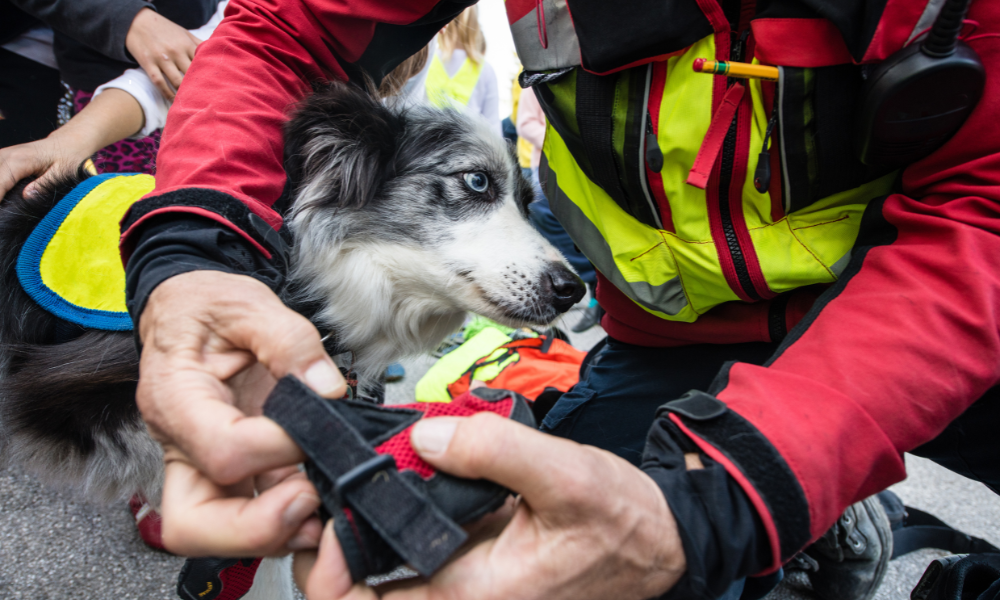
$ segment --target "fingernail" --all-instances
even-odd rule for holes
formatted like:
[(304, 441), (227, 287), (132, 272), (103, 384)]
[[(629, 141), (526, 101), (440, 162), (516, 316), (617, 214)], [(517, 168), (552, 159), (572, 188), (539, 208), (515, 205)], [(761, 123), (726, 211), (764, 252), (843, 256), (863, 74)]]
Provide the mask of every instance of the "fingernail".
[(300, 525), (304, 520), (315, 512), (320, 504), (320, 499), (317, 495), (303, 491), (289, 505), (284, 511), (283, 518), (286, 525), (290, 527)]
[(333, 393), (341, 387), (344, 383), (343, 375), (329, 362), (321, 359), (310, 366), (306, 371), (304, 375), (307, 385), (317, 393), (323, 396), (327, 396)]
[(411, 444), (420, 454), (440, 454), (447, 450), (459, 421), (453, 418), (439, 417), (422, 420), (417, 423), (411, 433)]

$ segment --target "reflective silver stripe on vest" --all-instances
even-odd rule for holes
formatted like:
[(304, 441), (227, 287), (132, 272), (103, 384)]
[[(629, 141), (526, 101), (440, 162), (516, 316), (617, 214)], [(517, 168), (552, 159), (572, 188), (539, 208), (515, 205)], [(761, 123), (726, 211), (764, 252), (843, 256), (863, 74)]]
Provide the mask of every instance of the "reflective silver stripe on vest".
[(655, 286), (643, 281), (635, 282), (627, 282), (616, 266), (611, 249), (599, 230), (571, 199), (558, 187), (556, 173), (549, 169), (547, 158), (543, 153), (539, 171), (545, 193), (553, 213), (570, 235), (574, 242), (580, 250), (608, 280), (635, 302), (648, 309), (658, 311), (672, 316), (677, 314), (686, 307), (688, 303), (678, 276), (660, 285)]
[(931, 28), (945, 3), (945, 0), (929, 0), (926, 5), (924, 10), (905, 43), (904, 46), (908, 46), (919, 35), (927, 31)]
[(838, 278), (840, 278), (842, 274), (849, 264), (852, 257), (852, 251), (848, 250), (846, 254), (838, 260), (830, 267), (830, 271)]
[[(580, 65), (580, 54), (579, 43), (567, 7), (566, 0), (543, 0), (545, 23), (544, 33), (540, 31), (537, 13), (537, 6), (516, 22), (510, 25), (518, 56), (522, 63), (525, 71), (532, 72), (561, 69)], [(542, 47), (540, 39), (544, 35), (547, 39), (547, 48)]]

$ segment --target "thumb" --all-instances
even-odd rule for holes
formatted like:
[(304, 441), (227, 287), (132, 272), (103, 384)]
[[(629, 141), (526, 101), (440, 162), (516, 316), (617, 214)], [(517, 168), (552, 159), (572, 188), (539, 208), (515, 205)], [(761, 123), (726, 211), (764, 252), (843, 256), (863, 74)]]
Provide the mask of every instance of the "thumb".
[[(303, 589), (308, 600), (377, 600), (375, 591), (362, 584), (353, 584), (344, 556), (333, 530), (333, 520), (329, 520), (324, 529), (317, 556), (301, 561), (302, 565), (296, 565), (296, 579), (300, 581), (305, 578), (305, 585), (299, 585)], [(297, 555), (296, 563), (301, 559)]]
[(42, 188), (49, 185), (56, 178), (57, 174), (65, 174), (66, 170), (60, 170), (54, 166), (50, 167), (36, 179), (26, 186), (23, 192), (24, 198), (32, 198), (41, 193)]
[(569, 468), (574, 461), (573, 457), (582, 453), (580, 444), (542, 433), (534, 429), (491, 413), (481, 413), (468, 418), (442, 417), (423, 419), (417, 423), (411, 433), (411, 443), (416, 452), (425, 460), (441, 470), (465, 478), (491, 480), (521, 494), (534, 508), (539, 509), (554, 501), (559, 491), (573, 475)]

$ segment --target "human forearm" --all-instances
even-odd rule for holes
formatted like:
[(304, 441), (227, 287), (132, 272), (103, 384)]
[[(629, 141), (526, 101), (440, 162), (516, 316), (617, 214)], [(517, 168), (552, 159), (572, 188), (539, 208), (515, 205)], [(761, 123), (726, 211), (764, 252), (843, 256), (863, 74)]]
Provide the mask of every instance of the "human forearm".
[(121, 90), (132, 96), (142, 109), (144, 121), (141, 130), (133, 137), (142, 137), (150, 135), (164, 126), (171, 103), (154, 84), (144, 70), (140, 69), (128, 69), (119, 77), (98, 87), (95, 91), (95, 98), (112, 89)]
[(130, 94), (118, 89), (109, 89), (98, 96), (64, 126), (56, 130), (49, 136), (54, 143), (61, 144), (73, 149), (77, 155), (86, 158), (102, 148), (137, 133), (142, 128), (144, 120), (143, 112), (138, 102)]
[(126, 303), (134, 321), (138, 322), (148, 298), (158, 285), (171, 277), (193, 271), (212, 271), (251, 276), (264, 284), (277, 293), (282, 287), (285, 275), (277, 264), (266, 259), (230, 229), (216, 222), (200, 216), (181, 214), (170, 214), (156, 219), (145, 225), (137, 238), (137, 244), (126, 265)]
[(103, 147), (132, 135), (143, 126), (143, 113), (137, 101), (130, 95), (120, 90), (114, 89), (100, 95), (64, 126), (56, 130), (44, 139), (21, 145), (0, 149), (0, 196), (7, 193), (18, 181), (33, 175), (38, 178), (24, 189), (24, 193), (29, 196), (56, 179), (73, 172), (88, 158)]

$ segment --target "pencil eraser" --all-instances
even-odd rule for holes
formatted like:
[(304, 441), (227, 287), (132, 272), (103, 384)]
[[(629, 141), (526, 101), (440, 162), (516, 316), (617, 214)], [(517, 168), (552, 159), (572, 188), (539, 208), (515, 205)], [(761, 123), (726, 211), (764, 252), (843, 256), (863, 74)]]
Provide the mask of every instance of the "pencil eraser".
[(702, 72), (706, 58), (696, 58), (693, 62), (693, 70), (696, 72)]

